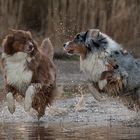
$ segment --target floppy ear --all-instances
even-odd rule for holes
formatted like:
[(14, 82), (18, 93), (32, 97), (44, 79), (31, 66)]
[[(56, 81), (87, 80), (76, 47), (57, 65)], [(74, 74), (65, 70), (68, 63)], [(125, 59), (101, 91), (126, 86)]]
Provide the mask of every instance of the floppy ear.
[(5, 39), (4, 39), (2, 43), (2, 48), (3, 46), (4, 52), (6, 52), (8, 54), (12, 54), (13, 52), (13, 47), (12, 47), (14, 40), (14, 38), (12, 34), (8, 35), (7, 35)]

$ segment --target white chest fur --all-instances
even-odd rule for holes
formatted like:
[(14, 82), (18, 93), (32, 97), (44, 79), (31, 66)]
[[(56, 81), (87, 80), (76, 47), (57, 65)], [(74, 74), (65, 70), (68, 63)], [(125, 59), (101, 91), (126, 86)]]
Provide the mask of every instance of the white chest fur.
[(102, 89), (107, 83), (107, 81), (105, 80), (100, 80), (101, 73), (104, 71), (108, 70), (106, 65), (107, 63), (106, 58), (110, 53), (111, 55), (112, 51), (120, 50), (121, 48), (119, 44), (118, 44), (113, 40), (105, 34), (101, 33), (103, 37), (104, 36), (107, 40), (108, 44), (107, 43), (107, 48), (105, 52), (100, 52), (100, 54), (96, 52), (94, 53), (89, 53), (85, 59), (80, 61), (80, 65), (81, 69), (85, 74), (89, 80), (93, 81), (98, 83), (100, 89)]
[(104, 55), (104, 53), (102, 57), (100, 54), (100, 57), (97, 53), (96, 55), (91, 53), (92, 54), (89, 54), (86, 58), (86, 59), (80, 61), (80, 67), (82, 71), (83, 71), (85, 75), (90, 81), (97, 82), (100, 89), (103, 89), (107, 83), (107, 81), (105, 80), (100, 80), (101, 74), (103, 71), (107, 70), (107, 66), (104, 64), (107, 62), (103, 61), (106, 59), (103, 59)]
[(27, 87), (31, 81), (32, 75), (32, 71), (28, 70), (26, 66), (27, 61), (26, 57), (27, 59), (27, 54), (25, 53), (19, 52), (17, 53), (12, 56), (8, 56), (6, 55), (4, 56), (6, 65), (5, 66), (5, 71), (7, 79), (7, 83), (14, 86), (20, 91), (25, 92), (25, 91)]
[(99, 57), (99, 55), (97, 55), (90, 53), (92, 54), (89, 54), (86, 58), (86, 59), (80, 61), (80, 67), (83, 72), (84, 72), (88, 79), (93, 81), (95, 82), (99, 82), (100, 80), (101, 73), (106, 70), (107, 70), (107, 66), (105, 64), (104, 59)]

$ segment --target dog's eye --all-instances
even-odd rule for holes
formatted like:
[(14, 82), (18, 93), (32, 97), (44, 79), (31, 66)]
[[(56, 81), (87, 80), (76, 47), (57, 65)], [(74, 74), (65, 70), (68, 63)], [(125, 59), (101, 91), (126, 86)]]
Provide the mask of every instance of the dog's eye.
[(82, 36), (79, 34), (76, 36), (76, 40), (82, 42), (83, 40)]
[(80, 34), (77, 34), (76, 39), (80, 40), (78, 39), (80, 39)]

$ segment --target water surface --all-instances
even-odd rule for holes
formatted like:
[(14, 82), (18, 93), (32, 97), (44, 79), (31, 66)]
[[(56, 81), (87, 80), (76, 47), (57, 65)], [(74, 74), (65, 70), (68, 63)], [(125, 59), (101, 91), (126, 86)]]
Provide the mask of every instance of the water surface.
[(28, 140), (33, 139), (44, 140), (42, 139), (51, 140), (120, 140), (118, 139), (123, 140), (121, 139), (128, 140), (139, 140), (140, 138), (140, 126), (125, 126), (121, 125), (107, 126), (101, 126), (103, 127), (95, 126), (87, 126), (78, 124), (77, 126), (73, 125), (69, 126), (71, 125), (52, 124), (43, 123), (37, 124), (39, 123), (4, 123), (0, 125), (0, 139), (15, 140)]

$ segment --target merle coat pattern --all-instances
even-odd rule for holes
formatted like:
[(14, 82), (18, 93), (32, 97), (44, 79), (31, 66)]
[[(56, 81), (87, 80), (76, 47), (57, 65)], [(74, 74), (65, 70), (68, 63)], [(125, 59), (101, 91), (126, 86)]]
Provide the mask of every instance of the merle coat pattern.
[(82, 32), (76, 35), (76, 36), (73, 40), (68, 42), (64, 44), (64, 50), (69, 54), (76, 54), (80, 55), (80, 67), (88, 79), (93, 85), (98, 93), (104, 92), (111, 96), (119, 96), (129, 108), (140, 108), (140, 59), (138, 59), (134, 58), (131, 54), (122, 49), (122, 47), (108, 36), (97, 29), (90, 29), (85, 32)]

